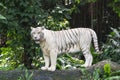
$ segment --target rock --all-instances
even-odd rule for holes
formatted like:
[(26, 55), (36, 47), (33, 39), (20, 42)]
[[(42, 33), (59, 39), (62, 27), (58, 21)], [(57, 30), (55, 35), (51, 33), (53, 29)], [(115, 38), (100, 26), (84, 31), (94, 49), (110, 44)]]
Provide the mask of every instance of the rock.
[[(28, 70), (28, 72), (30, 75), (33, 71), (33, 80), (79, 80), (82, 74), (82, 72), (81, 71), (76, 69), (77, 70), (57, 70), (54, 72), (47, 71), (35, 70)], [(11, 70), (13, 71), (0, 71), (0, 80), (17, 80), (21, 75), (25, 75), (25, 71), (15, 70)]]
[(81, 76), (79, 76), (83, 74), (82, 73), (80, 70), (56, 70), (55, 72), (45, 71), (35, 71), (34, 80), (76, 80), (80, 79)]
[(117, 63), (109, 60), (105, 60), (101, 61), (88, 68), (87, 70), (89, 70), (94, 69), (92, 70), (99, 69), (97, 68), (103, 69), (104, 65), (106, 64), (110, 64), (111, 70), (111, 71), (115, 71), (120, 70), (120, 64)]
[[(57, 70), (54, 72), (47, 71), (35, 70), (28, 70), (27, 72), (29, 75), (33, 73), (32, 80), (79, 80), (83, 77), (81, 76), (86, 76), (86, 74), (83, 74), (81, 70), (77, 69), (73, 70)], [(13, 70), (11, 71), (0, 71), (0, 80), (17, 80), (21, 77), (19, 76), (26, 76), (26, 71), (22, 70)], [(85, 69), (88, 71), (88, 75), (89, 73), (93, 73), (96, 68), (103, 68), (105, 64), (109, 63), (111, 67), (111, 70), (114, 71), (120, 70), (120, 65), (116, 63), (109, 60), (106, 60), (99, 62), (88, 68)], [(29, 79), (24, 79), (27, 80)]]

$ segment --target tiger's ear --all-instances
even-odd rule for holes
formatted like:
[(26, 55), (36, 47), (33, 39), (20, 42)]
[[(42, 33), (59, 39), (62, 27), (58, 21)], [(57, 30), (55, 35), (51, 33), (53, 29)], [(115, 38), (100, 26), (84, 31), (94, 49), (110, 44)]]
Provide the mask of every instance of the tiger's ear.
[(33, 27), (31, 27), (31, 30), (35, 28)]
[(44, 30), (45, 28), (45, 26), (42, 26), (41, 29)]

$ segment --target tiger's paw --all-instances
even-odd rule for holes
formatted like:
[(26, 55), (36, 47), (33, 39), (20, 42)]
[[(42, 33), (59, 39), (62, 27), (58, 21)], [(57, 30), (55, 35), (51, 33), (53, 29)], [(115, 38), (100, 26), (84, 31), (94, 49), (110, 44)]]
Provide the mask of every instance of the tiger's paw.
[(45, 67), (41, 67), (41, 70), (47, 70), (49, 68)]
[(87, 68), (93, 65), (82, 64), (84, 65), (81, 65), (81, 67), (83, 67)]
[(80, 66), (82, 67), (88, 67), (88, 65), (84, 64), (82, 65)]
[(49, 66), (48, 71), (55, 71), (56, 69), (56, 67), (50, 67)]

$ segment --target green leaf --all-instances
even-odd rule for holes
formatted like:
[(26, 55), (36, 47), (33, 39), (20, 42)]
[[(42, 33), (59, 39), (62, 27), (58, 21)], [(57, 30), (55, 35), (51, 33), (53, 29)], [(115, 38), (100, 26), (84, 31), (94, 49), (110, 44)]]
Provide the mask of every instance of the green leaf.
[(103, 80), (120, 80), (120, 76), (111, 76), (113, 77), (109, 77)]
[(2, 15), (0, 14), (0, 19), (7, 19)]

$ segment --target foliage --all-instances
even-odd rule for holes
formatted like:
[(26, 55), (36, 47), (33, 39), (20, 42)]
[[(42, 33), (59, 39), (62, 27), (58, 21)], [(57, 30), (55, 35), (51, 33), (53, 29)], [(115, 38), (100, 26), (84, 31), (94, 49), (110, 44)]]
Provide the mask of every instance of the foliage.
[[(105, 73), (103, 77), (104, 80), (119, 80), (120, 78), (119, 73), (120, 75), (120, 72), (116, 71), (111, 72), (113, 71), (111, 71), (109, 74), (109, 75)], [(117, 75), (112, 75), (115, 73), (117, 73)], [(109, 68), (110, 68), (110, 67), (109, 66)], [(105, 71), (104, 70), (104, 72), (105, 72)]]
[(0, 14), (0, 19), (7, 19), (2, 15)]
[[(15, 69), (17, 67), (17, 65), (19, 65), (22, 58), (21, 58), (22, 57), (21, 50), (23, 52), (23, 48), (14, 48), (15, 50), (12, 50), (13, 49), (8, 47), (8, 48), (1, 48), (2, 53), (1, 53), (0, 58), (1, 60), (0, 61), (1, 65), (0, 65), (0, 69), (4, 69), (5, 70)], [(17, 54), (13, 54), (13, 53), (17, 53)], [(17, 52), (15, 52), (16, 50)], [(18, 51), (20, 51), (18, 52)], [(14, 52), (13, 51), (14, 51)], [(16, 59), (17, 58), (17, 59)]]
[(113, 77), (109, 77), (103, 80), (119, 80), (120, 78), (120, 76), (111, 76)]
[(93, 73), (93, 74), (88, 73), (85, 69), (82, 70), (83, 76), (82, 75), (81, 80), (101, 80), (100, 76), (100, 72), (101, 73), (99, 69), (95, 69)]
[(120, 75), (120, 70), (116, 71), (111, 73), (112, 76), (116, 76)]
[(64, 29), (69, 28), (69, 24), (68, 19), (70, 19), (70, 10), (64, 7), (65, 6), (56, 5), (55, 8), (51, 9), (53, 10), (49, 9), (47, 13), (46, 12), (47, 15), (43, 17), (45, 18), (41, 20), (43, 21), (39, 21), (38, 24), (43, 24), (47, 27), (46, 28), (53, 30), (60, 30)]
[(111, 6), (114, 12), (115, 11), (118, 15), (120, 18), (120, 0), (112, 0), (111, 4), (110, 2), (109, 4), (110, 8)]
[[(1, 2), (0, 5), (0, 10), (1, 8), (6, 9), (6, 8)], [(6, 17), (4, 17), (1, 13), (0, 16), (0, 21), (2, 19), (6, 19)]]
[(104, 72), (105, 76), (104, 77), (112, 75), (111, 74), (111, 68), (109, 63), (108, 63), (104, 65)]
[(91, 73), (87, 71), (87, 70), (83, 68), (82, 70), (81, 68), (83, 75), (83, 77), (82, 75), (81, 80), (119, 80), (120, 78), (119, 73), (120, 75), (120, 71), (111, 71), (111, 67), (109, 63), (108, 63), (104, 65), (103, 69), (101, 68), (97, 68), (94, 70), (95, 71)]
[(119, 55), (120, 51), (120, 28), (117, 29), (111, 28), (112, 32), (108, 35), (108, 39), (106, 43), (105, 44), (104, 43), (102, 47), (103, 55), (102, 53), (99, 59), (101, 60), (106, 59), (111, 59), (111, 60), (116, 62), (119, 63), (120, 63), (120, 58), (119, 60), (120, 54)]
[(79, 60), (79, 59), (74, 57), (69, 54), (65, 54), (60, 57), (58, 57), (57, 62), (58, 62), (57, 65), (57, 69), (63, 70), (66, 69), (73, 69), (80, 68), (80, 66), (85, 62), (83, 60)]
[(25, 75), (21, 75), (17, 80), (34, 80), (32, 79), (33, 73), (33, 72), (29, 74), (27, 69), (25, 72)]
[(80, 6), (82, 6), (88, 3), (93, 3), (97, 1), (98, 0), (72, 0), (71, 4), (71, 8), (70, 13), (80, 13), (80, 8), (79, 10)]

